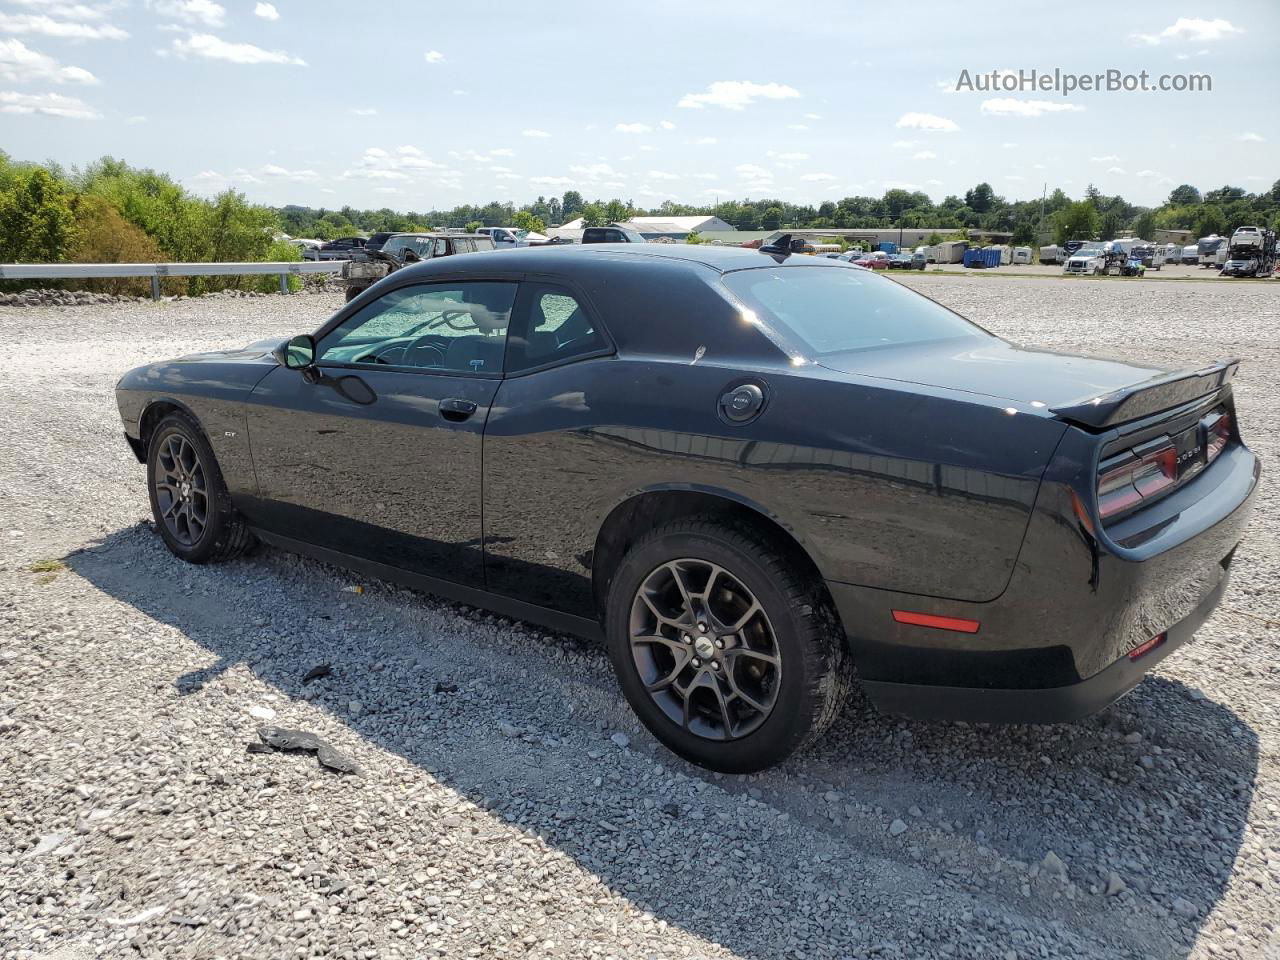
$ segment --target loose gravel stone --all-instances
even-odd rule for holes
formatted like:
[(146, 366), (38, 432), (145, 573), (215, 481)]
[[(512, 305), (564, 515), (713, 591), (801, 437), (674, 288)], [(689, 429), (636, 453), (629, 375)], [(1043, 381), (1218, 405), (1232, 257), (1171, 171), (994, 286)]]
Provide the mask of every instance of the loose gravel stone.
[[(1220, 610), (1127, 698), (1081, 724), (1030, 727), (913, 723), (880, 716), (856, 695), (826, 739), (779, 768), (746, 778), (713, 775), (677, 760), (632, 723), (601, 648), (376, 581), (348, 594), (350, 574), (266, 548), (227, 565), (186, 566), (169, 555), (152, 530), (142, 470), (123, 445), (111, 390), (123, 370), (143, 362), (315, 329), (342, 300), (337, 294), (0, 308), (0, 337), (11, 360), (0, 394), (0, 878), (0, 956), (32, 960), (144, 957), (527, 958), (1028, 958), (1250, 960), (1280, 948), (1280, 541), (1270, 534), (1280, 520), (1280, 317), (1276, 287), (1263, 283), (1061, 281), (922, 274), (903, 280), (1015, 342), (1193, 367), (1225, 355), (1244, 358), (1236, 386), (1242, 432), (1265, 466), (1257, 513)], [(308, 757), (247, 753), (259, 704), (362, 765), (363, 777), (338, 775)], [(1070, 882), (1053, 878), (1042, 862), (1050, 849), (1070, 859)], [(910, 830), (893, 838), (886, 828), (902, 810)], [(322, 662), (332, 674), (302, 682)]]

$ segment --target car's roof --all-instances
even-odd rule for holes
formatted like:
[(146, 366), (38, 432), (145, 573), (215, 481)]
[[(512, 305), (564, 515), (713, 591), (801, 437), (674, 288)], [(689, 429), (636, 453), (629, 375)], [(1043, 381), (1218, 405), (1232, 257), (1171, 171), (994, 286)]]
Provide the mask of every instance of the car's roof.
[(487, 236), (486, 234), (474, 233), (466, 233), (442, 231), (429, 231), (427, 232), (396, 232), (389, 235), (389, 237), (427, 237), (431, 238), (448, 237), (483, 237)]
[(722, 273), (765, 266), (815, 266), (846, 270), (849, 266), (842, 261), (802, 254), (780, 257), (754, 249), (706, 245), (603, 243), (583, 245), (551, 245), (504, 250), (486, 251), (479, 255), (443, 258), (410, 267), (409, 271), (437, 273), (442, 271), (483, 273), (496, 270), (517, 272), (526, 270), (553, 272), (560, 269), (576, 273), (590, 270), (592, 264), (616, 263), (623, 260), (650, 265), (656, 269), (694, 264)]

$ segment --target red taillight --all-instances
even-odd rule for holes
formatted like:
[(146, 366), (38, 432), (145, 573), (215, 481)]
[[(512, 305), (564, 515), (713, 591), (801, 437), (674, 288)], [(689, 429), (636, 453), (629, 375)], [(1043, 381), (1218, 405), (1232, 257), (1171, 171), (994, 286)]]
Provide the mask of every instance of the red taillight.
[(980, 627), (980, 622), (975, 620), (935, 615), (894, 609), (892, 614), (895, 621), (901, 623), (967, 633), (977, 633)]
[(1173, 444), (1169, 445), (1121, 467), (1113, 469), (1100, 476), (1098, 483), (1099, 512), (1104, 519), (1126, 510), (1159, 493), (1175, 483), (1177, 476), (1177, 454)]
[(1231, 438), (1231, 415), (1227, 413), (1221, 413), (1213, 420), (1205, 423), (1205, 439), (1207, 460), (1211, 462), (1224, 450)]
[(1167, 638), (1167, 633), (1161, 633), (1131, 650), (1127, 656), (1130, 661), (1134, 661), (1163, 644)]

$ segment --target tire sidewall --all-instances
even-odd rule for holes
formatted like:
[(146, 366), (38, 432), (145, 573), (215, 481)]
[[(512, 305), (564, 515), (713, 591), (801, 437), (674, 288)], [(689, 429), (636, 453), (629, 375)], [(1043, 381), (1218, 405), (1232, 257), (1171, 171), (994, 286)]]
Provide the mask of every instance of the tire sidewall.
[[(698, 765), (725, 772), (744, 773), (775, 765), (796, 749), (807, 737), (814, 712), (812, 691), (814, 663), (809, 626), (768, 573), (756, 560), (729, 542), (703, 532), (671, 533), (641, 543), (626, 556), (611, 584), (606, 611), (606, 644), (622, 693), (649, 730), (672, 751)], [(694, 558), (716, 563), (744, 584), (763, 606), (782, 658), (782, 677), (775, 705), (766, 721), (749, 735), (733, 741), (712, 741), (688, 732), (668, 718), (646, 690), (633, 661), (630, 644), (630, 612), (637, 589), (656, 568), (673, 559)]]
[[(185, 415), (169, 414), (157, 425), (150, 438), (146, 465), (148, 494), (156, 529), (170, 551), (188, 562), (202, 563), (212, 557), (226, 533), (227, 512), (222, 478), (211, 448), (203, 434)], [(207, 522), (203, 535), (196, 544), (188, 546), (177, 541), (163, 521), (154, 482), (154, 468), (159, 449), (165, 439), (179, 434), (194, 446), (205, 474), (208, 506)]]

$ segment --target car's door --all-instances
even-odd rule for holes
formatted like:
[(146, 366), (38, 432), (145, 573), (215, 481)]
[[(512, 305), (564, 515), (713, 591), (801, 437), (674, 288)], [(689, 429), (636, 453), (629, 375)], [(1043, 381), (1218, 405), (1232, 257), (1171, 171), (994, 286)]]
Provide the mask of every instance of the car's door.
[(581, 508), (603, 466), (595, 459), (600, 455), (589, 434), (602, 417), (621, 416), (621, 410), (602, 408), (601, 397), (608, 397), (617, 375), (612, 346), (582, 290), (529, 278), (521, 284), (509, 339), (506, 370), (485, 432), (484, 521), (486, 580), (489, 590), (576, 616), (594, 617), (589, 564), (571, 548), (581, 524)]
[(482, 583), (481, 512), (481, 437), (502, 374), (508, 321), (518, 285), (513, 281), (449, 281), (401, 285), (358, 309), (346, 311), (318, 340), (313, 376), (279, 366), (266, 376), (251, 394), (246, 420), (260, 490), (243, 507), (252, 524), (277, 534), (439, 578), (474, 585)]

